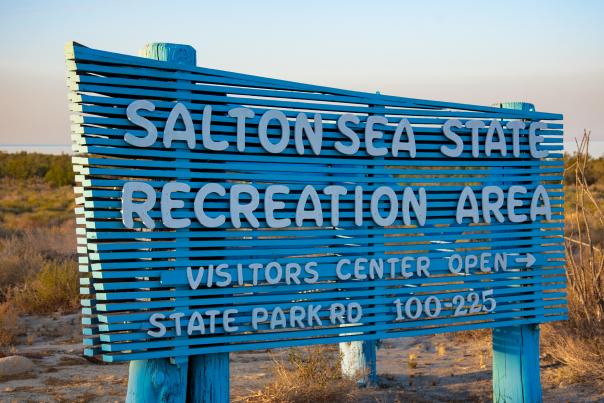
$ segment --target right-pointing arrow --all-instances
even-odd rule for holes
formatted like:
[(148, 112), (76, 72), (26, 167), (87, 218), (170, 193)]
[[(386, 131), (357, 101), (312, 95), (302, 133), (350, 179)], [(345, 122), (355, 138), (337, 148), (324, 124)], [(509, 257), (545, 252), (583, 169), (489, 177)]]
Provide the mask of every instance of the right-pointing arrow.
[(536, 262), (536, 258), (530, 253), (528, 253), (527, 252), (526, 257), (520, 257), (516, 258), (516, 262), (521, 263), (525, 263), (525, 267), (528, 268), (529, 268)]

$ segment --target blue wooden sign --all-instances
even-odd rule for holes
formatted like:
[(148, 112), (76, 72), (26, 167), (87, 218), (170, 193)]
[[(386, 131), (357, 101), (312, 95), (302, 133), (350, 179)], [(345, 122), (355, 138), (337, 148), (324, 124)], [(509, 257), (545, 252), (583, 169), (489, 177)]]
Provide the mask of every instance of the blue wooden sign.
[(310, 85), (95, 50), (73, 43), (67, 47), (75, 168), (84, 332), (87, 353), (111, 362), (407, 336), (541, 323), (566, 318), (563, 230), (562, 155), (562, 115), (511, 105), (483, 106), (414, 99)]

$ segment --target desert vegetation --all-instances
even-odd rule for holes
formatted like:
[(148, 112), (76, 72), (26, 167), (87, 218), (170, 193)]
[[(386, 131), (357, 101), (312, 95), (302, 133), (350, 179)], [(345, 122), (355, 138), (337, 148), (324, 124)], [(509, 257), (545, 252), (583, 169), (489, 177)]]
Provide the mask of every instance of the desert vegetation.
[(27, 314), (45, 314), (58, 311), (66, 312), (76, 310), (79, 305), (78, 275), (75, 252), (74, 207), (72, 183), (73, 179), (69, 156), (22, 153), (14, 154), (0, 153), (0, 347), (12, 345), (23, 330), (19, 323), (19, 316)]
[[(598, 383), (604, 380), (604, 304), (604, 157), (594, 158), (589, 155), (589, 133), (585, 133), (578, 145), (578, 153), (564, 156), (565, 214), (565, 246), (567, 257), (567, 286), (569, 310), (569, 321), (543, 325), (541, 339), (544, 362), (554, 367), (554, 382), (577, 382)], [(275, 365), (275, 382), (271, 382), (263, 389), (246, 397), (248, 402), (266, 402), (349, 401), (355, 397), (351, 384), (342, 379), (340, 375), (337, 356), (321, 360), (307, 349), (302, 353), (295, 353), (294, 358), (282, 359)], [(490, 351), (490, 332), (485, 330), (455, 333), (454, 340), (465, 341), (469, 339), (485, 344), (485, 352)], [(330, 388), (317, 389), (312, 387), (300, 387), (301, 378), (304, 385), (320, 385), (331, 370), (334, 383), (340, 389), (339, 393)], [(411, 353), (407, 364), (411, 367), (417, 365), (417, 358)], [(486, 357), (481, 355), (477, 357), (482, 367)], [(329, 352), (323, 351), (320, 357), (330, 357)], [(307, 368), (314, 368), (318, 366), (322, 369), (309, 372)], [(309, 392), (301, 395), (304, 390)]]
[(253, 403), (288, 402), (350, 402), (355, 401), (357, 389), (354, 381), (341, 377), (339, 350), (335, 345), (321, 345), (313, 347), (291, 348), (285, 358), (274, 359), (274, 379), (262, 389), (255, 391), (248, 395), (242, 396), (238, 401)]
[(16, 180), (30, 180), (32, 179), (41, 180), (55, 187), (63, 186), (72, 184), (74, 176), (71, 164), (71, 158), (67, 155), (52, 155), (48, 154), (20, 152), (15, 154), (11, 153), (0, 152), (0, 178), (6, 178)]
[[(69, 157), (26, 153), (12, 154), (0, 153), (0, 349), (7, 348), (16, 342), (23, 330), (19, 319), (25, 315), (76, 312), (79, 306), (73, 192), (72, 187), (73, 177)], [(542, 326), (542, 351), (545, 361), (556, 366), (560, 377), (573, 382), (604, 381), (604, 371), (601, 364), (604, 356), (604, 157), (594, 158), (588, 156), (589, 135), (579, 145), (579, 153), (565, 156), (565, 241), (567, 256), (567, 277), (569, 312), (569, 321)], [(244, 395), (239, 400), (258, 402), (355, 401), (358, 393), (355, 384), (340, 377), (338, 350), (333, 345), (290, 350), (285, 358), (274, 359), (273, 380), (263, 388)], [(488, 351), (489, 332), (456, 335), (454, 340), (467, 337), (483, 341)], [(417, 365), (410, 355), (408, 366)]]
[(587, 133), (579, 145), (579, 152), (566, 160), (565, 177), (565, 238), (567, 269), (567, 283), (569, 314), (569, 321), (544, 326), (544, 332), (542, 339), (544, 351), (557, 362), (563, 364), (561, 371), (566, 377), (575, 380), (584, 380), (588, 378), (604, 379), (602, 364), (604, 360), (604, 195), (604, 158), (593, 159), (588, 156), (589, 136)]

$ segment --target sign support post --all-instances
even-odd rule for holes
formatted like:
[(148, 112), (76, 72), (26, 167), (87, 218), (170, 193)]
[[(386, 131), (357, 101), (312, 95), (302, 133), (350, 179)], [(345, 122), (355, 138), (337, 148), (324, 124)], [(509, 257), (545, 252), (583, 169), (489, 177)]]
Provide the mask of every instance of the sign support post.
[(355, 379), (360, 386), (374, 385), (377, 381), (377, 340), (366, 340), (362, 341), (343, 342), (339, 343), (339, 347), (341, 356), (341, 363), (343, 375), (351, 379)]
[(186, 400), (187, 392), (187, 362), (182, 363), (172, 364), (169, 358), (156, 358), (158, 359), (140, 360), (134, 360), (130, 361), (127, 395), (125, 401), (129, 403), (146, 402), (181, 402)]
[(535, 324), (567, 319), (563, 233), (563, 148), (562, 115), (540, 112), (524, 102), (486, 106), (414, 99), (325, 87), (195, 66), (195, 51), (191, 46), (157, 43), (147, 45), (139, 57), (98, 50), (72, 42), (66, 48), (72, 122), (80, 270), (86, 274), (81, 283), (84, 354), (111, 363), (131, 361), (127, 402), (227, 402), (229, 398), (229, 352), (340, 343), (343, 348), (342, 371), (375, 379), (375, 340), (497, 327), (493, 332), (493, 395), (496, 402), (540, 402), (539, 329)]
[[(366, 340), (362, 341), (343, 342), (339, 344), (339, 349), (341, 356), (341, 362), (342, 374), (347, 378), (356, 380), (359, 386), (371, 386), (376, 385), (378, 381), (377, 370), (377, 352), (379, 340)], [(371, 243), (368, 246), (376, 247), (376, 243)], [(376, 108), (376, 105), (369, 104), (368, 107)], [(377, 255), (373, 252), (368, 255)], [(378, 90), (375, 94), (379, 94)]]
[[(539, 337), (539, 324), (527, 324), (524, 325), (494, 328), (492, 332), (492, 342), (493, 356), (492, 360), (493, 386), (493, 402), (542, 402), (542, 395), (540, 377)], [(528, 111), (534, 110), (534, 106), (528, 103), (520, 102), (501, 103), (502, 108), (516, 109)]]
[[(229, 384), (230, 370), (228, 352), (193, 356), (189, 358), (174, 360), (166, 359), (134, 360), (130, 364), (127, 402), (180, 402), (185, 401), (211, 403), (223, 403), (229, 401)], [(167, 43), (153, 43), (147, 45), (142, 51), (144, 57), (162, 61), (194, 66), (196, 62), (196, 52), (191, 46)]]
[(229, 353), (212, 353), (214, 354), (194, 355), (189, 360), (189, 379), (188, 394), (190, 402), (219, 403), (224, 403), (229, 401), (229, 395), (230, 387), (229, 378), (230, 374), (229, 357)]
[(542, 402), (541, 393), (539, 355), (539, 326), (534, 324), (496, 328), (493, 330), (493, 402)]

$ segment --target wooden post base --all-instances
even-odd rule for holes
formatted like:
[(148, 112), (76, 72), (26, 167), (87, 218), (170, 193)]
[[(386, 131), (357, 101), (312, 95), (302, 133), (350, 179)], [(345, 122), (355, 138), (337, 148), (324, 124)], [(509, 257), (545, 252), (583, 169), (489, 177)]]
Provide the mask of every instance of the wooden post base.
[(497, 328), (493, 329), (493, 401), (501, 403), (506, 402), (530, 403), (541, 402), (542, 396), (540, 378), (539, 335), (539, 328), (537, 324)]
[(340, 348), (342, 373), (344, 377), (356, 380), (360, 386), (367, 386), (377, 384), (377, 340), (368, 340), (370, 341), (348, 342), (339, 343)]
[(209, 354), (193, 356), (189, 359), (189, 373), (188, 378), (189, 382), (188, 391), (188, 402), (195, 403), (223, 403), (229, 401), (230, 381), (229, 353), (216, 353), (214, 354)]
[[(179, 360), (159, 359), (131, 361), (130, 366), (128, 389), (126, 401), (130, 403), (141, 402), (147, 403), (160, 402), (185, 402), (224, 403), (229, 402), (229, 353), (224, 353), (193, 356)], [(196, 51), (191, 46), (185, 45), (165, 43), (149, 43), (141, 50), (140, 55), (152, 59), (193, 66), (196, 64)]]
[(136, 403), (141, 402), (150, 403), (185, 402), (187, 394), (187, 380), (188, 366), (186, 361), (176, 364), (172, 364), (169, 359), (152, 359), (130, 361), (128, 386), (126, 400), (127, 403)]
[[(521, 325), (508, 327), (494, 328), (492, 333), (493, 339), (493, 402), (527, 402), (541, 402), (542, 396), (540, 377), (539, 336), (539, 325)], [(525, 102), (501, 102), (498, 107), (529, 111), (535, 111), (535, 105)]]

